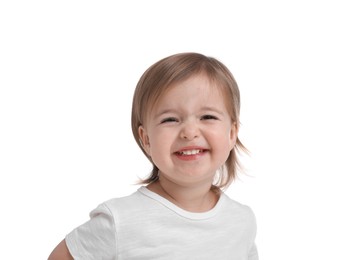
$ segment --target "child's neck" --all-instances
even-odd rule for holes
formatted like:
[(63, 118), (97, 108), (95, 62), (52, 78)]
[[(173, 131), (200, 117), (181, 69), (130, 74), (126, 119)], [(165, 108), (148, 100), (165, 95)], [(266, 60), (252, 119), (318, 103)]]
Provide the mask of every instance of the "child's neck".
[(180, 186), (166, 179), (159, 177), (161, 178), (157, 181), (148, 185), (148, 189), (152, 191), (165, 198), (179, 207), (185, 210), (192, 212), (205, 212), (211, 210), (216, 204), (219, 198), (219, 194), (211, 190), (211, 184), (203, 184), (199, 186), (192, 187), (184, 186)]

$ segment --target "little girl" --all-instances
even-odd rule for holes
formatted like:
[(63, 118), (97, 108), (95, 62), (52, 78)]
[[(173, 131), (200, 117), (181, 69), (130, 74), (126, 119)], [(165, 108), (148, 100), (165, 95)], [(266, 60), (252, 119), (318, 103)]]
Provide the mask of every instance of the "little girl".
[(136, 87), (132, 107), (132, 130), (137, 143), (153, 165), (153, 169), (149, 177), (141, 182), (145, 185), (129, 196), (106, 201), (91, 212), (89, 221), (73, 230), (52, 252), (49, 259), (117, 259), (138, 260), (163, 259), (176, 260), (183, 259), (226, 260), (257, 260), (258, 256), (255, 244), (256, 225), (254, 215), (250, 208), (232, 200), (221, 191), (235, 179), (238, 166), (237, 149), (245, 149), (238, 138), (240, 103), (240, 96), (237, 84), (229, 70), (219, 60), (196, 53), (181, 53), (162, 59), (150, 67), (141, 77)]

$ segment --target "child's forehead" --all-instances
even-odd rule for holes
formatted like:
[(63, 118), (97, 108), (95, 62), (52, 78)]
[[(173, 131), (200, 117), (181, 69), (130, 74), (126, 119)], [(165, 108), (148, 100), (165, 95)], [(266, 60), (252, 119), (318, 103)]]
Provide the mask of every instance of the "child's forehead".
[(183, 99), (185, 99), (184, 105), (187, 104), (187, 105), (192, 104), (192, 101), (196, 100), (205, 104), (209, 104), (216, 101), (224, 103), (224, 105), (228, 106), (229, 101), (226, 95), (225, 91), (222, 86), (215, 81), (211, 80), (209, 77), (200, 75), (195, 75), (183, 80), (179, 81), (164, 88), (162, 93), (152, 102), (149, 112), (152, 112), (159, 109), (164, 106), (169, 106), (167, 107), (176, 106), (180, 100), (183, 106)]
[(217, 81), (217, 80), (210, 77), (205, 74), (195, 74), (186, 78), (173, 83), (164, 88), (162, 92), (159, 95), (155, 103), (166, 96), (170, 93), (170, 94), (176, 91), (178, 93), (186, 91), (192, 89), (192, 93), (194, 98), (196, 91), (200, 91), (207, 95), (207, 97), (212, 94), (218, 93), (223, 98), (227, 97), (225, 95), (227, 92), (226, 87), (222, 83)]
[(198, 75), (194, 75), (192, 76), (187, 78), (187, 79), (176, 82), (168, 86), (163, 93), (165, 95), (169, 93), (170, 92), (176, 91), (178, 92), (185, 91), (185, 89), (188, 89), (197, 90), (198, 86), (200, 91), (209, 92), (210, 92), (214, 89), (216, 84), (212, 82), (205, 76)]

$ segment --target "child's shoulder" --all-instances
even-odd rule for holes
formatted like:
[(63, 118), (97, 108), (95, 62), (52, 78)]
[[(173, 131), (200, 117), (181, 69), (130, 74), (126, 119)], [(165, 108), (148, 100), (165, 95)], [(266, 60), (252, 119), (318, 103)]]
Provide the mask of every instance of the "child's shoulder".
[(228, 212), (230, 214), (232, 211), (233, 213), (233, 214), (254, 219), (255, 217), (254, 213), (250, 206), (247, 205), (233, 199), (224, 193), (223, 194), (222, 192), (221, 197), (223, 197), (225, 202), (224, 205), (224, 210)]
[(124, 218), (124, 216), (127, 216), (133, 214), (137, 214), (137, 212), (142, 210), (140, 206), (144, 203), (141, 203), (141, 199), (138, 193), (138, 191), (135, 192), (129, 195), (121, 197), (117, 197), (109, 199), (101, 203), (95, 208), (91, 211), (89, 215), (90, 215), (91, 219), (97, 216), (107, 217), (111, 219), (113, 218), (114, 219), (120, 216), (119, 218)]
[(119, 197), (112, 198), (105, 201), (102, 204), (109, 208), (125, 207), (129, 208), (131, 206), (137, 206), (141, 205), (143, 198), (140, 194), (139, 189), (138, 190), (128, 195)]

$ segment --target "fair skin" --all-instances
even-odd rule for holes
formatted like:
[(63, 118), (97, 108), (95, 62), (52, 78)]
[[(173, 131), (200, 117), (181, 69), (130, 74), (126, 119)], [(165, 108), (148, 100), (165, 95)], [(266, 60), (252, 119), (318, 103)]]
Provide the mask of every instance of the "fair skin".
[(193, 212), (204, 212), (214, 207), (218, 199), (217, 195), (210, 189), (217, 169), (224, 164), (236, 142), (237, 134), (237, 124), (232, 123), (222, 94), (218, 87), (211, 83), (203, 73), (192, 77), (171, 87), (168, 91), (161, 96), (156, 105), (150, 112), (144, 125), (139, 128), (139, 134), (145, 150), (160, 171), (158, 181), (148, 185), (148, 189), (164, 197), (183, 209)]
[[(160, 170), (159, 180), (148, 185), (148, 189), (162, 196), (185, 210), (193, 212), (204, 212), (213, 208), (218, 200), (218, 195), (210, 189), (217, 169), (224, 164), (236, 142), (237, 134), (237, 125), (231, 121), (224, 98), (217, 86), (211, 83), (205, 75), (196, 75), (173, 86), (161, 96), (153, 110), (149, 112), (145, 124), (139, 128), (139, 134), (145, 150)], [(64, 240), (50, 254), (49, 260), (73, 260)]]
[(73, 258), (70, 253), (67, 247), (65, 240), (62, 240), (52, 252), (48, 258), (48, 260), (73, 260)]

